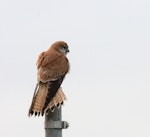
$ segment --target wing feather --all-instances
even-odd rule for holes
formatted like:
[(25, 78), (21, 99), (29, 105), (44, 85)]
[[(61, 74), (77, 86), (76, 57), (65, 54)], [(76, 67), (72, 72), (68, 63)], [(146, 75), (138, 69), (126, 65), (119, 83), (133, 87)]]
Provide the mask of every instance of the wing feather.
[(65, 55), (57, 53), (58, 52), (52, 52), (50, 53), (46, 52), (42, 54), (40, 58), (37, 64), (38, 64), (37, 69), (38, 67), (38, 71), (37, 78), (38, 76), (38, 81), (46, 82), (53, 81), (57, 80), (67, 73), (69, 70), (69, 64), (68, 60), (65, 56)]
[(59, 89), (62, 82), (65, 76), (66, 75), (63, 76), (60, 78), (54, 81), (52, 81), (48, 82), (49, 88), (48, 86), (48, 91), (45, 102), (42, 112), (42, 116), (44, 114), (45, 110), (48, 105), (52, 100), (53, 98), (56, 94), (58, 90)]

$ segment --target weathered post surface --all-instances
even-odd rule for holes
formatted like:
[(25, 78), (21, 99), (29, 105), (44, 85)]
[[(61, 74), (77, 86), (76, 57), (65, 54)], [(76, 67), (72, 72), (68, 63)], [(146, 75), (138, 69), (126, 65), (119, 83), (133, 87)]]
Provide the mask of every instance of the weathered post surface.
[(62, 120), (61, 111), (61, 106), (58, 110), (58, 108), (55, 108), (54, 112), (48, 111), (50, 112), (46, 115), (45, 116), (45, 137), (62, 137), (62, 129), (64, 129), (68, 128), (69, 125), (68, 122), (64, 121), (60, 121)]

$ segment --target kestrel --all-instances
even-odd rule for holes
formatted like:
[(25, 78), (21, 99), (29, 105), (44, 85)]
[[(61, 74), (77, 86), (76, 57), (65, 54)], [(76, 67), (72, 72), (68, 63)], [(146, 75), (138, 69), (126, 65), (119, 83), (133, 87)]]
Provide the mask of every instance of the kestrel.
[(29, 111), (28, 115), (31, 116), (34, 114), (39, 116), (41, 114), (43, 117), (44, 113), (49, 113), (49, 110), (53, 111), (55, 107), (60, 107), (63, 103), (66, 98), (66, 97), (61, 88), (62, 87), (60, 87), (66, 74), (68, 73), (69, 69), (69, 62), (66, 56), (66, 55), (69, 51), (69, 49), (67, 43), (63, 41), (60, 41), (53, 43), (50, 48), (46, 51), (41, 53), (38, 58), (36, 65), (37, 65), (37, 83), (33, 97), (31, 105)]

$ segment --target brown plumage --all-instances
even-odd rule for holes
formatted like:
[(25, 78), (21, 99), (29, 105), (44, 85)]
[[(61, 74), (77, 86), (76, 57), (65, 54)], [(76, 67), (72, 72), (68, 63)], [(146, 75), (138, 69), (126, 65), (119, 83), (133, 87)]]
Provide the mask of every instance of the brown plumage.
[(38, 82), (36, 86), (32, 101), (29, 111), (28, 115), (30, 116), (34, 114), (37, 115), (44, 115), (44, 113), (46, 113), (50, 110), (52, 110), (52, 112), (55, 107), (60, 107), (63, 103), (66, 98), (61, 88), (60, 87), (66, 74), (68, 73), (69, 69), (69, 63), (67, 58), (66, 57), (67, 52), (69, 52), (68, 46), (67, 43), (66, 43), (62, 41), (58, 41), (51, 45), (51, 47), (46, 51), (41, 53), (38, 58), (37, 63), (37, 70), (38, 68), (37, 76), (37, 80)]

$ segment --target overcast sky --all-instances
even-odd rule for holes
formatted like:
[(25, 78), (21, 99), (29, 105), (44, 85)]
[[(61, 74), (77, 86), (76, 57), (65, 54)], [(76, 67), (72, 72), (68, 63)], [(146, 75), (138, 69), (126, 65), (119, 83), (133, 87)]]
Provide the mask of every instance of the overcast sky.
[(31, 136), (41, 137), (45, 135), (44, 128), (44, 117), (34, 117), (28, 118), (27, 113), (30, 105), (36, 82), (36, 67), (35, 63), (40, 52), (47, 50), (52, 43), (58, 40), (63, 40), (67, 42), (70, 48), (70, 52), (68, 56), (72, 68), (63, 83), (62, 87), (68, 99), (63, 108), (63, 119), (69, 122), (70, 126), (67, 130), (63, 130), (63, 137), (150, 137), (150, 0), (57, 0), (0, 0), (0, 91), (0, 107), (1, 111), (0, 120), (0, 137), (33, 137)]

